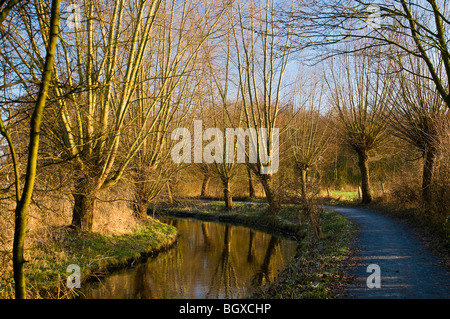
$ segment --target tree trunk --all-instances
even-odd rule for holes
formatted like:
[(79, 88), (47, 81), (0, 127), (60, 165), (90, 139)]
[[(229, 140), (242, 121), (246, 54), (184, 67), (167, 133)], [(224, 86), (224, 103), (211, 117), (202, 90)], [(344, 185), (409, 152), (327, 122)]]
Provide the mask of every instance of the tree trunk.
[(170, 204), (173, 204), (173, 197), (170, 185), (170, 184), (167, 180), (166, 184), (167, 190), (169, 201)]
[(271, 176), (269, 175), (262, 175), (261, 178), (261, 183), (263, 187), (269, 206), (269, 212), (274, 215), (278, 212), (280, 208), (280, 204), (278, 198), (278, 197), (271, 187)]
[(303, 223), (302, 218), (302, 209), (298, 209), (298, 213), (297, 215), (299, 226), (302, 226), (302, 221)]
[(147, 211), (149, 204), (148, 197), (148, 190), (147, 188), (148, 184), (144, 181), (139, 178), (146, 175), (144, 172), (135, 172), (137, 173), (134, 179), (135, 182), (133, 192), (133, 199), (134, 199), (132, 207), (133, 207), (133, 214), (135, 218), (141, 219), (145, 219), (147, 216)]
[(26, 174), (24, 187), (22, 195), (15, 209), (15, 226), (13, 244), (13, 268), (15, 287), (15, 295), (16, 299), (26, 299), (26, 287), (24, 269), (25, 260), (23, 252), (26, 233), (28, 208), (31, 200), (35, 180), (37, 164), (41, 123), (51, 80), (54, 63), (54, 57), (59, 29), (60, 11), (60, 0), (53, 0), (52, 3), (50, 19), (50, 29), (46, 57), (42, 76), (42, 80), (37, 98), (36, 105), (31, 117), (30, 137), (28, 151), (28, 157)]
[(370, 181), (369, 168), (368, 159), (368, 155), (367, 151), (358, 151), (359, 165), (361, 176), (361, 184), (362, 202), (363, 204), (367, 204), (371, 202), (372, 200), (371, 188)]
[(80, 231), (85, 232), (92, 232), (94, 211), (95, 197), (95, 193), (92, 181), (85, 177), (83, 177), (78, 180), (73, 194), (74, 198), (74, 205), (72, 218), (72, 222), (71, 226)]
[(249, 197), (252, 198), (256, 198), (255, 190), (253, 184), (253, 182), (251, 174), (251, 169), (247, 166), (248, 179), (249, 187)]
[(83, 232), (92, 232), (93, 224), (93, 220), (95, 199), (92, 194), (74, 194), (75, 203), (74, 204), (72, 222), (72, 226), (76, 229)]
[(233, 205), (232, 198), (231, 190), (229, 180), (228, 178), (222, 178), (223, 188), (224, 197), (225, 207), (227, 210), (231, 210)]
[(204, 174), (203, 179), (201, 191), (201, 197), (205, 197), (206, 196), (209, 184), (211, 178), (209, 174)]
[(432, 184), (434, 168), (435, 157), (435, 153), (434, 149), (430, 149), (426, 152), (425, 153), (423, 166), (422, 187), (422, 198), (425, 205), (427, 205), (431, 204), (432, 200), (431, 184)]
[(143, 219), (147, 218), (148, 206), (150, 204), (141, 202), (139, 203), (134, 203), (133, 208), (133, 210), (135, 217), (142, 219)]

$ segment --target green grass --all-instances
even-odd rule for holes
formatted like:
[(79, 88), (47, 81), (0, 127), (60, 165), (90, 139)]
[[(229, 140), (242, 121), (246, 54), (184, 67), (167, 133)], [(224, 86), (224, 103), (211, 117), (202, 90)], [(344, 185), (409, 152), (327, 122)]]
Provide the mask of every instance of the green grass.
[(66, 279), (69, 274), (65, 272), (69, 264), (77, 264), (81, 271), (81, 281), (84, 282), (93, 278), (104, 275), (114, 269), (121, 268), (166, 248), (173, 244), (177, 236), (176, 228), (155, 220), (149, 220), (146, 224), (142, 225), (134, 232), (121, 235), (103, 235), (96, 233), (78, 233), (68, 228), (60, 229), (55, 235), (53, 240), (44, 247), (37, 247), (42, 253), (39, 257), (31, 260), (27, 265), (26, 271), (30, 297), (35, 298), (53, 298), (70, 297), (77, 292), (66, 288)]
[(356, 200), (360, 197), (359, 196), (357, 191), (330, 191), (330, 196), (337, 197), (342, 197), (348, 200)]

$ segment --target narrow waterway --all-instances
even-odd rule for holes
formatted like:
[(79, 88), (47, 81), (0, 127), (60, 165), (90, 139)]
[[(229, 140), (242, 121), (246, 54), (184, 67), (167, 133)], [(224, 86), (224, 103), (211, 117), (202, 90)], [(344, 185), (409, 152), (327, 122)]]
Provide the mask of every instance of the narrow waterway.
[(103, 279), (99, 283), (91, 284), (85, 293), (85, 298), (99, 299), (106, 298), (126, 299), (151, 298), (169, 299), (176, 298), (246, 298), (250, 296), (254, 289), (273, 279), (277, 274), (295, 254), (297, 243), (288, 238), (250, 229), (245, 227), (214, 222), (209, 222), (183, 218), (167, 218), (162, 221), (177, 227), (180, 236), (175, 246), (169, 250), (160, 254), (155, 258), (151, 258), (133, 268), (114, 273)]

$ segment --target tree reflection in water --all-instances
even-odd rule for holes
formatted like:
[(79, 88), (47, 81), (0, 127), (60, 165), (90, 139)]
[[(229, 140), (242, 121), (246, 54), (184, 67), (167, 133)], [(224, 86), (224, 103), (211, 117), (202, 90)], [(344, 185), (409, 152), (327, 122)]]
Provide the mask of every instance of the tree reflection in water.
[(266, 252), (264, 256), (263, 262), (259, 271), (255, 273), (252, 282), (253, 286), (258, 286), (272, 280), (274, 277), (270, 267), (271, 265), (271, 259), (275, 252), (276, 248), (280, 241), (277, 237), (271, 236), (270, 240), (267, 247)]
[(294, 256), (297, 244), (292, 240), (249, 229), (244, 227), (212, 222), (205, 222), (182, 218), (176, 219), (163, 220), (177, 227), (180, 235), (177, 244), (171, 249), (131, 269), (124, 270), (104, 278), (101, 284), (85, 287), (86, 298), (191, 298), (244, 298), (249, 296), (254, 288), (271, 281), (290, 258)]
[[(237, 282), (236, 274), (233, 265), (233, 263), (230, 257), (231, 245), (231, 240), (233, 228), (226, 224), (225, 229), (224, 240), (222, 253), (215, 270), (214, 274), (211, 278), (211, 283), (206, 297), (209, 298), (213, 297), (216, 298), (220, 298), (221, 291), (224, 295), (223, 298), (233, 298), (235, 293), (237, 293), (237, 297), (239, 297), (239, 288)], [(212, 291), (215, 290), (216, 292), (215, 296), (212, 296)]]
[(247, 261), (248, 263), (252, 263), (254, 259), (254, 240), (255, 234), (253, 230), (249, 229), (249, 241), (247, 257)]

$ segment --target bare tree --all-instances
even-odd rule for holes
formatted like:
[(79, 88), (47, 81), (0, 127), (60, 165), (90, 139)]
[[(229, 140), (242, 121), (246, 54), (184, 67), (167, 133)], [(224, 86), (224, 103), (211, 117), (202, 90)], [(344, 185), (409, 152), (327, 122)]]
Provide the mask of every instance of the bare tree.
[[(55, 82), (52, 93), (58, 105), (47, 112), (47, 123), (53, 123), (45, 127), (46, 135), (54, 141), (56, 146), (52, 157), (55, 162), (70, 161), (76, 176), (73, 187), (74, 206), (72, 224), (77, 229), (91, 232), (96, 195), (100, 190), (113, 186), (121, 179), (130, 163), (154, 128), (159, 118), (171, 104), (171, 97), (192, 70), (196, 55), (205, 40), (214, 30), (223, 10), (213, 3), (205, 4), (200, 0), (187, 1), (182, 4), (164, 0), (151, 1), (147, 0), (134, 1), (118, 0), (114, 4), (87, 2), (79, 7), (79, 21), (75, 21), (73, 29), (65, 27), (57, 53), (57, 63), (54, 68)], [(35, 32), (31, 26), (15, 34), (11, 32), (7, 39), (15, 48), (17, 54), (27, 60), (20, 69), (13, 69), (20, 79), (26, 72), (33, 76), (42, 59), (40, 50), (34, 43)], [(136, 105), (140, 103), (140, 98), (144, 99), (142, 114), (136, 128), (131, 115)], [(134, 135), (134, 141), (124, 149), (125, 137), (133, 126), (138, 134)], [(151, 88), (152, 96), (139, 94), (136, 89), (145, 81), (146, 87)], [(22, 43), (31, 43), (31, 50), (25, 50)], [(39, 25), (46, 25), (40, 16)], [(148, 72), (142, 75), (142, 67)], [(26, 90), (32, 93), (25, 83)]]
[[(204, 59), (206, 65), (208, 76), (208, 108), (203, 110), (203, 118), (210, 118), (208, 122), (220, 130), (221, 134), (215, 134), (216, 143), (220, 143), (219, 150), (216, 147), (214, 157), (214, 171), (219, 177), (222, 183), (225, 206), (226, 210), (231, 210), (233, 205), (231, 185), (231, 181), (236, 174), (237, 164), (234, 159), (230, 160), (229, 155), (230, 149), (235, 155), (239, 141), (236, 141), (228, 136), (230, 128), (240, 127), (243, 121), (243, 112), (238, 92), (234, 92), (235, 96), (231, 96), (230, 92), (233, 88), (233, 74), (232, 57), (234, 48), (232, 34), (228, 31), (220, 38), (220, 42), (212, 40)], [(226, 30), (229, 31), (229, 26)]]
[[(170, 159), (170, 150), (174, 142), (168, 135), (169, 131), (179, 127), (188, 127), (192, 125), (193, 115), (200, 102), (198, 98), (201, 79), (200, 70), (199, 50), (212, 30), (210, 26), (201, 31), (195, 30), (205, 17), (197, 12), (192, 11), (195, 7), (196, 2), (185, 2), (183, 11), (176, 10), (177, 6), (175, 2), (164, 2), (159, 11), (159, 19), (154, 31), (154, 39), (150, 43), (150, 51), (159, 53), (154, 57), (150, 57), (142, 66), (139, 71), (140, 75), (136, 92), (136, 102), (130, 107), (130, 115), (127, 119), (127, 126), (130, 131), (130, 137), (126, 140), (130, 148), (142, 135), (143, 130), (147, 132), (142, 144), (133, 157), (130, 169), (135, 187), (135, 212), (141, 217), (145, 216), (150, 202), (156, 198), (168, 183), (172, 175), (182, 167), (182, 163), (176, 163)], [(149, 102), (156, 102), (148, 117), (147, 108)], [(213, 25), (218, 20), (213, 20)]]
[[(257, 146), (257, 150), (266, 149), (268, 156), (273, 158), (279, 151), (278, 145), (273, 142), (277, 135), (277, 119), (280, 109), (287, 104), (287, 100), (283, 101), (284, 77), (291, 53), (292, 40), (291, 36), (278, 37), (279, 25), (275, 15), (275, 1), (268, 0), (264, 4), (257, 1), (250, 1), (244, 4), (240, 1), (228, 12), (228, 16), (234, 41), (235, 51), (234, 63), (236, 67), (238, 76), (238, 88), (244, 112), (244, 123), (248, 129), (255, 129), (256, 135), (252, 140), (252, 144)], [(263, 163), (260, 155), (254, 164), (249, 162), (249, 166), (263, 185), (269, 205), (270, 210), (273, 214), (278, 211), (280, 205), (278, 196), (272, 184), (275, 172), (270, 171), (275, 162)], [(261, 135), (261, 129), (267, 129), (266, 137)]]
[[(318, 56), (324, 58), (339, 54), (360, 51), (365, 51), (369, 48), (378, 48), (386, 56), (391, 59), (395, 59), (404, 71), (428, 78), (433, 82), (437, 91), (448, 107), (450, 107), (450, 51), (449, 47), (450, 7), (447, 0), (398, 0), (388, 1), (380, 0), (376, 1), (354, 0), (320, 0), (316, 1), (300, 1), (294, 10), (283, 10), (290, 19), (285, 24), (292, 36), (291, 28), (294, 24), (296, 43), (296, 49), (313, 52), (315, 61)], [(427, 72), (418, 74), (402, 62), (409, 56), (413, 56), (423, 60)]]
[(303, 202), (307, 202), (307, 178), (308, 170), (316, 165), (325, 151), (330, 135), (323, 113), (324, 111), (322, 89), (317, 88), (317, 82), (312, 88), (309, 96), (305, 104), (300, 111), (296, 113), (292, 121), (288, 130), (288, 134), (291, 145), (292, 153), (296, 169), (298, 170), (301, 184), (301, 195)]
[[(184, 81), (186, 85), (181, 86), (187, 91), (181, 90), (176, 94), (172, 94), (169, 101), (161, 102), (159, 110), (155, 110), (147, 123), (151, 128), (147, 129), (149, 133), (131, 161), (128, 170), (130, 179), (134, 187), (133, 197), (134, 211), (137, 217), (144, 218), (147, 216), (147, 211), (151, 202), (155, 200), (165, 187), (169, 187), (169, 183), (174, 173), (181, 169), (182, 163), (175, 163), (170, 157), (171, 153), (170, 150), (175, 142), (170, 137), (169, 131), (177, 127), (184, 127), (189, 126), (189, 120), (188, 116), (191, 105), (191, 98), (197, 90), (191, 88), (187, 83), (192, 84), (194, 87), (196, 84), (192, 77), (186, 77)], [(146, 85), (147, 83), (143, 81), (140, 88), (136, 91), (139, 102), (135, 104), (130, 112), (130, 134), (125, 139), (124, 146), (132, 145), (140, 133), (139, 131), (143, 126), (140, 121), (146, 121), (145, 114), (145, 101), (148, 99), (144, 96), (153, 91)]]

